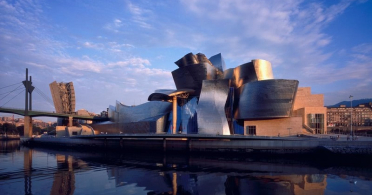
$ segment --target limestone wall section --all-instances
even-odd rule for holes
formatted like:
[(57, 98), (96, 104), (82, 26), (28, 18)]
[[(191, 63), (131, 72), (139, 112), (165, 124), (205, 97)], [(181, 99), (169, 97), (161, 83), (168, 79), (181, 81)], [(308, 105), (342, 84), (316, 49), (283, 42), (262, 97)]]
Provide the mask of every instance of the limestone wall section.
[(244, 135), (247, 135), (247, 130), (248, 126), (256, 126), (256, 135), (259, 136), (279, 136), (277, 135), (284, 136), (302, 134), (302, 117), (289, 117), (291, 118), (274, 119), (262, 120), (258, 120), (244, 121)]

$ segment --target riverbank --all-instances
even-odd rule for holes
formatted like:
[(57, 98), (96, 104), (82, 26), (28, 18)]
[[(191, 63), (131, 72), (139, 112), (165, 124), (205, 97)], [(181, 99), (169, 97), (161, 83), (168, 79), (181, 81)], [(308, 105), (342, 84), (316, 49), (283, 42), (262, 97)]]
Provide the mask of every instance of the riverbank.
[(7, 140), (20, 140), (20, 136), (18, 135), (0, 135), (0, 141)]
[(118, 134), (111, 134), (107, 135), (79, 136), (68, 138), (32, 138), (27, 140), (23, 139), (22, 143), (27, 146), (43, 146), (59, 148), (71, 148), (83, 150), (91, 150), (96, 151), (100, 150), (127, 151), (152, 151), (175, 152), (202, 153), (252, 153), (285, 154), (298, 154), (319, 153), (342, 154), (349, 154), (372, 155), (372, 140), (361, 138), (357, 140), (349, 141), (342, 139), (336, 140), (323, 136), (315, 137), (311, 136), (279, 137), (255, 136), (248, 136), (196, 135), (184, 135), (180, 134), (176, 135), (162, 134), (132, 134), (128, 135)]

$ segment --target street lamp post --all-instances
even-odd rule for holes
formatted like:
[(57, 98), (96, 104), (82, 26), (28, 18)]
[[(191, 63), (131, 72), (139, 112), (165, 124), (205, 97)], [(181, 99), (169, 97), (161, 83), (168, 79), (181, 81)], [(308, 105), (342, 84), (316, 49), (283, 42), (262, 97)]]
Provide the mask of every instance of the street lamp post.
[(349, 96), (350, 100), (351, 108), (350, 106), (351, 110), (350, 115), (351, 122), (350, 123), (351, 130), (351, 134), (353, 137), (352, 126), (352, 110), (353, 112), (352, 104), (352, 100), (353, 96), (351, 95)]

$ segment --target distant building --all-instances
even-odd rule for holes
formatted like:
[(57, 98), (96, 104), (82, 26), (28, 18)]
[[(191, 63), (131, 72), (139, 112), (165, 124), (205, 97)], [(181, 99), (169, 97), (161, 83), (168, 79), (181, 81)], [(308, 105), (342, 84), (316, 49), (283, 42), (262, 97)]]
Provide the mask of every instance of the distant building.
[(75, 112), (75, 94), (74, 87), (72, 82), (65, 83), (61, 82), (62, 83), (58, 83), (55, 81), (49, 84), (55, 108), (57, 113), (71, 113)]
[(349, 133), (351, 129), (351, 119), (352, 121), (353, 130), (372, 130), (372, 102), (365, 104), (361, 104), (351, 108), (344, 105), (340, 105), (340, 107), (327, 107), (327, 125), (328, 131), (333, 132), (345, 132)]

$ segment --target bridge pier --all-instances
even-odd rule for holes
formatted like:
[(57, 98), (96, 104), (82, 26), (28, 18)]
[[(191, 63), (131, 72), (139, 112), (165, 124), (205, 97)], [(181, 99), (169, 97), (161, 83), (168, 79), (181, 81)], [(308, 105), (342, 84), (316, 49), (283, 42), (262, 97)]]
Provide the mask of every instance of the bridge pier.
[(68, 127), (72, 127), (73, 125), (73, 117), (69, 116), (69, 118)]
[(33, 127), (32, 118), (31, 116), (24, 116), (24, 137), (27, 138), (31, 138), (32, 136)]

